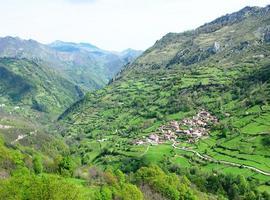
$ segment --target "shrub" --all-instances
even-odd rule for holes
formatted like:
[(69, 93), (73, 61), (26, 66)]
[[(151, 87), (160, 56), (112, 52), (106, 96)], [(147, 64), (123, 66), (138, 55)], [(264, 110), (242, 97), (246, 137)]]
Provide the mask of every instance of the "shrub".
[(40, 156), (34, 156), (33, 161), (33, 168), (36, 174), (38, 174), (42, 173), (43, 169), (42, 161)]

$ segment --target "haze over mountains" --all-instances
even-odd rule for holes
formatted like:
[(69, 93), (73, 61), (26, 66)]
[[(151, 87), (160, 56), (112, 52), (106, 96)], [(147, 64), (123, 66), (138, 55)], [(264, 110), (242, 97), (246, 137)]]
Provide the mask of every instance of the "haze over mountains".
[(139, 51), (129, 49), (122, 52), (109, 52), (87, 43), (78, 43), (80, 44), (58, 41), (56, 41), (47, 45), (42, 44), (34, 40), (24, 40), (17, 37), (9, 37), (0, 38), (0, 57), (11, 57), (33, 59), (37, 62), (41, 62), (54, 70), (59, 70), (61, 74), (78, 85), (87, 90), (91, 90), (103, 87), (120, 69), (124, 65), (132, 61), (142, 53)]
[(0, 135), (0, 199), (43, 199), (64, 200), (68, 199), (83, 200), (199, 200), (270, 200), (270, 123), (270, 6), (265, 7), (246, 7), (237, 12), (220, 17), (195, 29), (180, 33), (168, 33), (143, 53), (130, 49), (120, 52), (109, 52), (90, 44), (56, 41), (46, 46), (35, 41), (9, 37), (0, 39)]
[[(60, 114), (70, 105), (81, 98), (85, 92), (97, 89), (105, 86), (112, 77), (126, 64), (132, 61), (141, 54), (141, 51), (137, 51), (130, 49), (120, 52), (111, 52), (100, 49), (90, 44), (82, 43), (77, 44), (73, 43), (58, 41), (45, 45), (33, 40), (25, 40), (8, 36), (0, 39), (0, 54), (1, 76), (0, 82), (1, 86), (1, 104), (5, 104), (5, 110), (11, 112), (14, 106), (18, 106), (23, 109), (48, 113)], [(26, 113), (29, 111), (21, 111)]]

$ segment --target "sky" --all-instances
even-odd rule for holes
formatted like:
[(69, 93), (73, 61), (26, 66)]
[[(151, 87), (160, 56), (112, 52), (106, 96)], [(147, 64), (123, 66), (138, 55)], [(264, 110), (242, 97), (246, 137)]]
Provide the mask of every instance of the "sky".
[(93, 44), (103, 49), (119, 51), (129, 48), (144, 50), (151, 46), (164, 35), (169, 32), (180, 32), (193, 29), (222, 15), (236, 11), (246, 6), (265, 6), (270, 4), (270, 0), (0, 0), (0, 36), (17, 36), (26, 39), (33, 39), (43, 43), (49, 43), (58, 40), (73, 42), (85, 42)]

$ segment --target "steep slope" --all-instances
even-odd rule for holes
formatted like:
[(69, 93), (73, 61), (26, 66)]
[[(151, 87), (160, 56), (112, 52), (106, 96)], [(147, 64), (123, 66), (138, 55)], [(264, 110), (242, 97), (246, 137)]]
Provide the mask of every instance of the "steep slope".
[(128, 63), (131, 63), (132, 62), (143, 53), (143, 52), (139, 50), (129, 49), (131, 48), (127, 49), (119, 53), (119, 54), (123, 60), (124, 60)]
[(90, 44), (82, 43), (77, 44), (59, 41), (46, 45), (37, 42), (33, 40), (23, 40), (17, 37), (6, 37), (4, 38), (0, 38), (0, 57), (9, 57), (26, 58), (40, 63), (56, 70), (63, 76), (81, 87), (85, 90), (91, 90), (100, 88), (106, 85), (109, 80), (128, 62), (132, 61), (138, 54), (137, 53), (129, 54), (128, 59), (124, 56), (100, 49)]
[[(89, 86), (95, 83), (89, 83), (92, 78), (95, 82), (99, 82), (101, 83), (95, 87), (99, 88), (105, 85), (116, 73), (120, 71), (123, 66), (137, 58), (142, 52), (140, 51), (136, 51), (131, 49), (124, 51), (120, 53), (116, 52), (112, 52), (104, 50), (90, 44), (84, 43), (70, 43), (59, 41), (54, 42), (48, 45), (65, 56), (65, 58), (69, 63), (72, 59), (72, 68), (67, 72), (74, 80), (76, 82), (81, 84), (79, 85), (87, 85)], [(74, 71), (79, 77), (73, 77)]]
[(7, 113), (14, 114), (18, 114), (22, 116), (27, 116), (30, 118), (37, 118), (40, 114), (45, 113), (49, 116), (54, 116), (60, 113), (75, 101), (81, 98), (83, 94), (79, 87), (75, 85), (71, 82), (58, 75), (56, 72), (49, 68), (36, 63), (36, 62), (25, 59), (7, 58), (0, 58), (0, 92), (1, 96), (0, 99), (1, 109)]
[[(221, 17), (192, 31), (181, 33), (169, 33), (160, 40), (152, 47), (144, 52), (136, 61), (129, 65), (116, 76), (110, 85), (101, 90), (87, 94), (85, 98), (75, 104), (59, 117), (66, 126), (66, 138), (76, 149), (77, 155), (82, 155), (84, 163), (94, 163), (98, 165), (113, 165), (128, 171), (137, 167), (136, 159), (141, 162), (179, 164), (183, 168), (198, 167), (204, 172), (219, 172), (245, 175), (250, 180), (258, 180), (257, 186), (261, 190), (270, 190), (268, 185), (270, 170), (268, 163), (270, 162), (269, 153), (270, 109), (269, 105), (270, 99), (270, 59), (269, 55), (270, 45), (269, 35), (270, 13), (270, 5), (264, 8), (247, 7), (235, 13)], [(175, 120), (180, 123), (183, 118), (186, 122), (190, 117), (195, 116), (201, 110), (208, 110), (219, 122), (208, 126), (209, 132), (205, 137), (194, 140), (178, 133), (174, 135), (176, 139), (162, 139), (162, 144), (157, 143), (158, 139), (165, 138), (164, 131), (161, 127)], [(254, 171), (251, 167), (266, 173)], [(151, 147), (151, 143), (158, 144)], [(89, 148), (95, 146), (100, 148)]]

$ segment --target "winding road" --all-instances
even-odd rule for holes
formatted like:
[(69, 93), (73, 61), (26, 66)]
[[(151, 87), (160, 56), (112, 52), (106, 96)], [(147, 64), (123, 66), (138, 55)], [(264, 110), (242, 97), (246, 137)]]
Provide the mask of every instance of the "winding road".
[(204, 160), (210, 161), (211, 162), (228, 165), (236, 167), (239, 167), (249, 169), (255, 172), (268, 176), (270, 176), (270, 172), (266, 172), (255, 167), (250, 166), (236, 163), (231, 162), (222, 160), (215, 160), (215, 159), (208, 156), (203, 155), (198, 152), (194, 150), (188, 149), (184, 147), (178, 147), (176, 146), (176, 142), (174, 141), (172, 145), (173, 148), (182, 150), (187, 152), (191, 152), (195, 155)]

